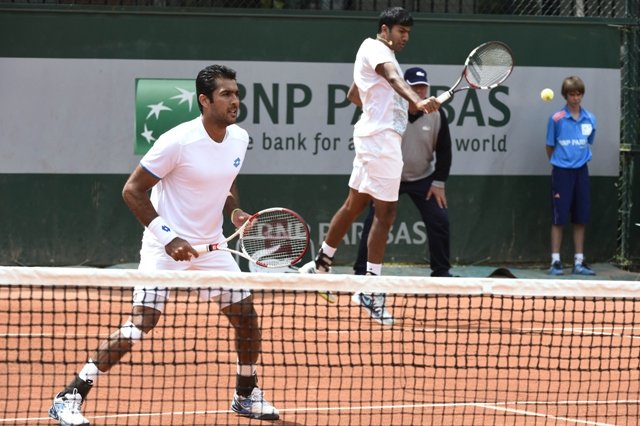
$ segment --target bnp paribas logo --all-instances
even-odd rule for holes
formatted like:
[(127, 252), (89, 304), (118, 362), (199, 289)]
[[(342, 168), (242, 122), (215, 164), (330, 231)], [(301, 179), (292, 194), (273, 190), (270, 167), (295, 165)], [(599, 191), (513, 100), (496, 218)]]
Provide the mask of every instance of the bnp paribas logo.
[(145, 154), (154, 143), (160, 135), (179, 124), (192, 119), (200, 114), (197, 102), (194, 79), (136, 79), (135, 108), (135, 127), (136, 132), (134, 153), (141, 155)]

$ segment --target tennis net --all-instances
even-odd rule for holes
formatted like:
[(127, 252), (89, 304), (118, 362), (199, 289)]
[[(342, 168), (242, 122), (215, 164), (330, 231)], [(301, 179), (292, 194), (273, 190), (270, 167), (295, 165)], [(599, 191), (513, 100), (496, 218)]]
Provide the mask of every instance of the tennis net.
[[(53, 398), (76, 374), (99, 344), (128, 319), (133, 286), (170, 287), (172, 292), (159, 323), (111, 371), (99, 377), (82, 408), (92, 425), (192, 425), (256, 424), (229, 410), (236, 382), (236, 355), (233, 329), (215, 301), (203, 301), (194, 290), (209, 287), (230, 289), (251, 288), (262, 331), (262, 352), (258, 366), (259, 384), (267, 399), (280, 411), (279, 425), (539, 425), (544, 424), (633, 425), (640, 419), (640, 283), (615, 281), (539, 280), (478, 278), (369, 277), (344, 275), (305, 275), (281, 273), (147, 272), (120, 269), (0, 267), (0, 424), (56, 424), (46, 416)], [(361, 290), (388, 294), (386, 304), (396, 320), (392, 327), (376, 323), (350, 297)], [(332, 290), (338, 297), (334, 305), (317, 296), (316, 290)]]

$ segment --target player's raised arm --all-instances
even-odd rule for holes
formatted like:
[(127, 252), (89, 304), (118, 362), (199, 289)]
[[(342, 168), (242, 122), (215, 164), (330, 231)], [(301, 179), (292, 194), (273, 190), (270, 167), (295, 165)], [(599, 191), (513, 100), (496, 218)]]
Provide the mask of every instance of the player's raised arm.
[(440, 104), (434, 96), (426, 99), (422, 99), (415, 93), (398, 72), (393, 63), (389, 62), (385, 62), (376, 66), (376, 72), (384, 78), (396, 92), (410, 103), (410, 112), (415, 112), (421, 110), (427, 113), (437, 111), (440, 106)]

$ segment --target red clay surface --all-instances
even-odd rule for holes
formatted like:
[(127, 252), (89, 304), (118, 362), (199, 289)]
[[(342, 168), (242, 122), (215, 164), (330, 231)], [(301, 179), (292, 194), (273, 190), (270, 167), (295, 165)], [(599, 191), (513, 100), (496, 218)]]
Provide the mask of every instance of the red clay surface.
[[(255, 302), (263, 324), (263, 354), (259, 368), (260, 384), (268, 400), (280, 409), (281, 421), (263, 422), (239, 417), (229, 411), (235, 380), (236, 357), (228, 323), (215, 303), (202, 303), (195, 294), (174, 293), (157, 328), (108, 374), (100, 377), (83, 408), (93, 425), (236, 425), (272, 423), (278, 425), (561, 425), (573, 424), (618, 425), (639, 424), (640, 333), (633, 325), (639, 322), (640, 301), (558, 300), (485, 296), (450, 298), (440, 296), (388, 297), (397, 321), (393, 327), (384, 327), (374, 322), (343, 293), (336, 305), (328, 305), (313, 294), (256, 294)], [(0, 424), (34, 425), (55, 424), (46, 417), (53, 395), (66, 385), (101, 341), (125, 321), (130, 310), (130, 291), (115, 290), (110, 294), (91, 289), (0, 288), (0, 408)]]

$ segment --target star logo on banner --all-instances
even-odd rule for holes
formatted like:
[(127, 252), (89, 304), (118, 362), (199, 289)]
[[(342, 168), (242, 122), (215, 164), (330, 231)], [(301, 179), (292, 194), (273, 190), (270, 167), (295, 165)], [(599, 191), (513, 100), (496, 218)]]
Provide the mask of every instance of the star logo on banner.
[(146, 118), (147, 119), (148, 119), (153, 115), (155, 115), (156, 119), (159, 119), (159, 115), (161, 111), (172, 111), (172, 109), (164, 105), (164, 102), (161, 101), (161, 102), (157, 104), (147, 105), (148, 108), (150, 108), (150, 111)]
[(144, 155), (152, 145), (166, 132), (172, 128), (186, 121), (196, 118), (200, 113), (197, 102), (197, 93), (195, 89), (193, 80), (183, 79), (140, 79), (137, 84), (136, 95), (136, 132), (134, 153)]
[(148, 144), (153, 144), (151, 143), (157, 139), (153, 137), (153, 132), (147, 128), (146, 122), (144, 126), (144, 130), (140, 135), (144, 138), (145, 138)]
[(183, 102), (188, 102), (189, 110), (191, 112), (194, 97), (196, 93), (197, 92), (193, 92), (177, 87), (174, 88), (180, 92), (180, 94), (172, 97), (169, 99), (178, 99), (179, 101), (179, 105), (185, 103)]

